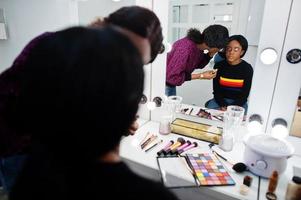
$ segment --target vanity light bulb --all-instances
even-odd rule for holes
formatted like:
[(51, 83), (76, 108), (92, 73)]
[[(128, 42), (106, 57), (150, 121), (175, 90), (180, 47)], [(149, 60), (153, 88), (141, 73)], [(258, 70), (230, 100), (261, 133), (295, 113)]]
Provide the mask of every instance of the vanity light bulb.
[(270, 48), (266, 48), (268, 49), (264, 49), (261, 53), (260, 56), (260, 60), (261, 60), (263, 64), (269, 65), (274, 63), (277, 59), (277, 53), (274, 49)]
[(258, 114), (252, 114), (249, 118), (249, 122), (247, 126), (248, 128), (248, 132), (249, 130), (250, 135), (254, 135), (259, 134), (263, 132), (263, 121), (262, 117)]
[(153, 110), (157, 107), (156, 106), (155, 102), (152, 101), (147, 103), (147, 107), (149, 110)]
[(253, 135), (262, 133), (262, 124), (258, 121), (252, 121), (248, 123), (248, 129), (250, 134)]
[(271, 133), (272, 137), (283, 140), (284, 138), (288, 136), (288, 130), (286, 126), (280, 124), (276, 124), (278, 125), (275, 125), (272, 129)]
[(278, 139), (282, 139), (282, 140), (286, 137), (287, 137), (289, 133), (288, 134), (288, 130), (287, 128), (288, 124), (287, 124), (286, 120), (285, 120), (281, 118), (276, 118), (272, 123), (272, 125), (271, 136)]

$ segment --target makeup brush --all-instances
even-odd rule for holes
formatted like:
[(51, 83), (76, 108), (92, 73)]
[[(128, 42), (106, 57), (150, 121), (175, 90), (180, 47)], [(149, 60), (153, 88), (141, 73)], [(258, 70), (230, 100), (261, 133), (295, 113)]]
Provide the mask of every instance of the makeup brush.
[(143, 138), (139, 144), (140, 145), (142, 145), (151, 135), (150, 131), (149, 133), (148, 131), (147, 133), (144, 138)]
[(199, 145), (195, 142), (192, 143), (184, 148), (179, 150), (179, 151), (176, 152), (179, 154), (181, 154), (188, 151), (189, 150), (198, 146)]
[(243, 172), (247, 170), (247, 167), (244, 163), (240, 162), (239, 162), (235, 164), (232, 163), (227, 159), (221, 155), (216, 152), (212, 150), (214, 154), (222, 159), (232, 165), (232, 169), (237, 172), (239, 173)]
[(175, 143), (173, 142), (175, 141), (171, 140), (170, 141), (164, 148), (157, 152), (158, 157), (159, 156), (163, 155), (163, 152), (167, 150), (167, 149)]
[(144, 149), (147, 145), (148, 147), (148, 143), (149, 144), (153, 141), (158, 137), (157, 135), (153, 135), (148, 139), (141, 145), (141, 149)]
[(162, 140), (159, 141), (155, 143), (144, 151), (147, 152), (154, 148), (155, 147), (159, 144), (160, 144), (164, 141)]
[(165, 155), (169, 154), (172, 150), (177, 148), (178, 147), (182, 145), (186, 142), (181, 136), (180, 138), (178, 138), (176, 142), (167, 149), (168, 150), (163, 151), (164, 156)]
[(248, 170), (246, 165), (244, 163), (240, 162), (239, 162), (235, 164), (232, 163), (227, 159), (223, 156), (218, 153), (211, 148), (215, 145), (212, 142), (211, 144), (210, 142), (209, 147), (214, 154), (222, 159), (232, 165), (232, 169), (237, 172), (240, 173), (245, 171)]

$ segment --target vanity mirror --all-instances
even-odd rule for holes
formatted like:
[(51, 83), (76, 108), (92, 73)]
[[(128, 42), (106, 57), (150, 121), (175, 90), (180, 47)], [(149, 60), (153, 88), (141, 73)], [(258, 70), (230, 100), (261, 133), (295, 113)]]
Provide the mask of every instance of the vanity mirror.
[[(176, 41), (186, 36), (187, 32), (190, 28), (198, 28), (202, 33), (204, 29), (210, 25), (215, 24), (219, 24), (227, 27), (230, 35), (239, 34), (243, 35), (247, 38), (249, 45), (247, 53), (243, 58), (254, 67), (260, 32), (262, 17), (264, 6), (264, 1), (258, 0), (192, 0), (169, 0), (168, 30), (167, 41), (171, 45)], [(183, 103), (204, 107), (207, 101), (213, 98), (213, 93), (212, 80), (197, 80), (186, 81), (180, 86), (176, 87), (178, 95), (183, 97)], [(197, 69), (193, 72), (193, 74), (212, 69), (215, 61), (212, 59), (203, 70)]]
[[(163, 22), (166, 33), (166, 43), (172, 45), (173, 42), (185, 35), (187, 29), (191, 27), (195, 27), (203, 31), (204, 27), (214, 23), (223, 25), (229, 28), (230, 35), (235, 34), (241, 34), (245, 36), (249, 43), (249, 49), (243, 59), (250, 63), (254, 70), (251, 91), (248, 100), (249, 104), (248, 115), (259, 114), (263, 119), (263, 130), (269, 132), (274, 118), (281, 117), (287, 120), (289, 129), (291, 124), (296, 105), (296, 99), (299, 93), (300, 85), (300, 63), (289, 63), (286, 58), (286, 54), (293, 49), (300, 49), (300, 40), (296, 34), (300, 31), (300, 27), (297, 22), (298, 14), (293, 14), (298, 6), (298, 2), (293, 0), (283, 1), (279, 0), (275, 1), (269, 0), (262, 1), (252, 0), (230, 1), (222, 0), (218, 1), (184, 0), (170, 0), (163, 5), (159, 5), (159, 0), (154, 0), (154, 9), (160, 12), (165, 12), (167, 16), (160, 18)], [(185, 82), (177, 91), (177, 95), (183, 96), (183, 103), (204, 107), (205, 103), (213, 97), (212, 92), (212, 81), (204, 80), (194, 80)], [(157, 70), (152, 76), (157, 76), (152, 92), (159, 96), (164, 96), (165, 92), (165, 88), (166, 60), (153, 68), (161, 68), (160, 74)], [(266, 63), (259, 57), (265, 57), (264, 53), (266, 49), (272, 49), (275, 55), (272, 63)], [(274, 92), (277, 84), (282, 90), (276, 97)], [(152, 113), (152, 119), (156, 120), (160, 113), (156, 111)], [(296, 87), (289, 83), (291, 79), (296, 81)], [(277, 109), (277, 113), (272, 119), (270, 114)], [(291, 103), (284, 104), (284, 102), (278, 103), (284, 99)]]

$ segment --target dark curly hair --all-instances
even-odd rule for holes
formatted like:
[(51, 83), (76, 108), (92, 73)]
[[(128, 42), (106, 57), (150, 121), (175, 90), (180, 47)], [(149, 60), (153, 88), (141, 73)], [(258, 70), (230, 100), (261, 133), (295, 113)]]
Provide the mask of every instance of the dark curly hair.
[(187, 38), (191, 40), (192, 41), (197, 44), (201, 44), (203, 42), (203, 38), (201, 33), (198, 29), (194, 28), (192, 28), (188, 30), (187, 33)]
[(151, 47), (151, 59), (150, 63), (153, 62), (157, 55), (161, 52), (162, 48), (162, 44), (163, 38), (161, 25), (159, 20), (155, 13), (149, 9), (137, 6), (130, 6), (126, 7), (123, 7), (112, 13), (108, 17), (104, 18), (104, 22), (108, 24), (112, 24), (120, 26), (120, 27), (125, 28), (149, 40)]
[(229, 36), (229, 33), (227, 28), (221, 25), (220, 25), (214, 24), (216, 25), (211, 25), (206, 28), (203, 32), (202, 34), (203, 38), (203, 42), (207, 44), (209, 48), (218, 48), (220, 49), (224, 47), (226, 43)]

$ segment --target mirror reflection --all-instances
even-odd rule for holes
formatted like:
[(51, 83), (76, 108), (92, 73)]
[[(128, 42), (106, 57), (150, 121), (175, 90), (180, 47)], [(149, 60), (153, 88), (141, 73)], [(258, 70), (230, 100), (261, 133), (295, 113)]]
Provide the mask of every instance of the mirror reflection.
[[(264, 5), (264, 1), (256, 0), (231, 0), (196, 0), (192, 1), (186, 0), (169, 0), (168, 36), (167, 41), (173, 46), (167, 55), (166, 78), (166, 96), (177, 95), (183, 97), (183, 103), (191, 106), (187, 106), (182, 109), (190, 109), (194, 106), (212, 109), (225, 110), (227, 105), (238, 105), (243, 106), (247, 112), (248, 101), (252, 80), (253, 71), (257, 50)], [(227, 33), (220, 28), (215, 30), (213, 27), (218, 25), (227, 29)], [(233, 39), (227, 40), (227, 34)]]

